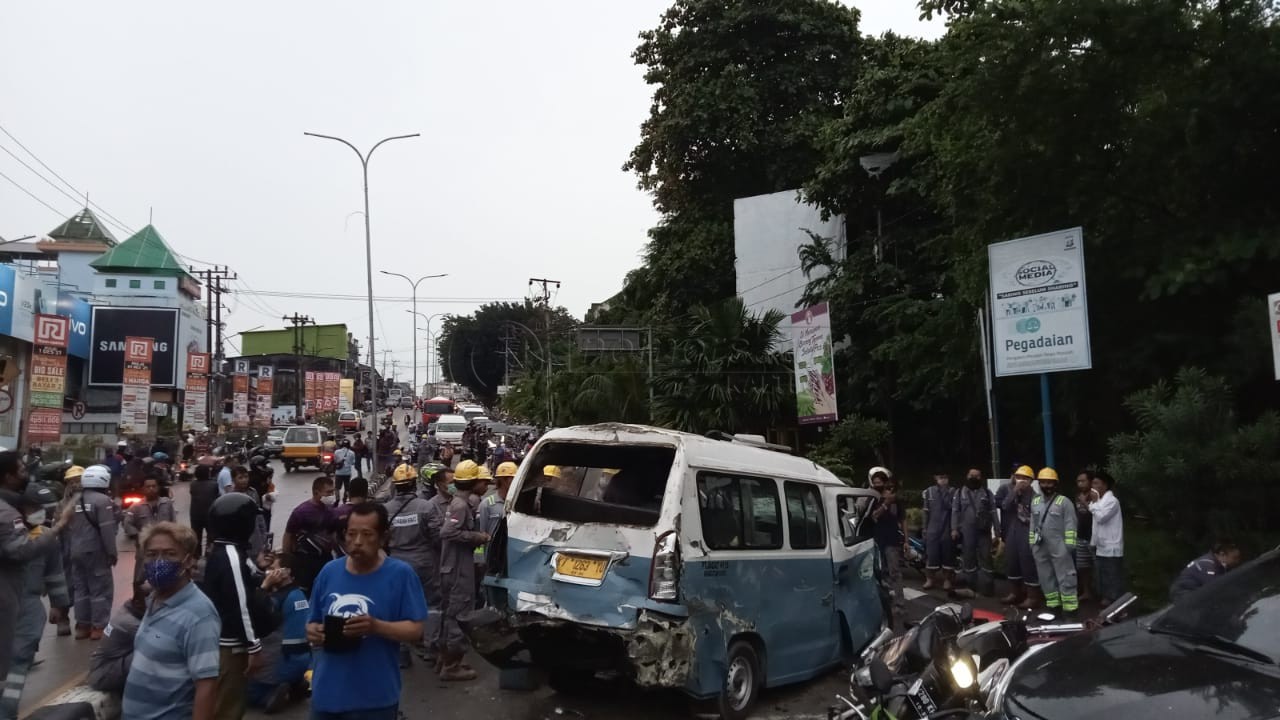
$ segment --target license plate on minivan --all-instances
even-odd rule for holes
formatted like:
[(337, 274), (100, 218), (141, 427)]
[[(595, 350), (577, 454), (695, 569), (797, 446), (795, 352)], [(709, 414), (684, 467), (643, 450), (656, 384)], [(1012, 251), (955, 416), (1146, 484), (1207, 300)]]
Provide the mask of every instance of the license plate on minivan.
[(554, 561), (556, 579), (572, 582), (597, 585), (602, 581), (609, 564), (609, 557), (597, 557), (569, 554), (556, 554)]

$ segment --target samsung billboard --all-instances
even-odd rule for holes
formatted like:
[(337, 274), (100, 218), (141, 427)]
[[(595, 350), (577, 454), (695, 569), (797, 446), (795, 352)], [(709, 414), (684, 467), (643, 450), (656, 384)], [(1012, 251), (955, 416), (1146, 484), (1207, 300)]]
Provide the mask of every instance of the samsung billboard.
[(151, 385), (158, 387), (170, 387), (175, 385), (177, 362), (180, 352), (177, 335), (179, 310), (175, 308), (104, 307), (92, 307), (90, 363), (90, 384), (96, 386), (120, 386), (123, 378), (125, 338), (130, 337), (148, 337), (153, 339), (153, 357), (151, 367)]

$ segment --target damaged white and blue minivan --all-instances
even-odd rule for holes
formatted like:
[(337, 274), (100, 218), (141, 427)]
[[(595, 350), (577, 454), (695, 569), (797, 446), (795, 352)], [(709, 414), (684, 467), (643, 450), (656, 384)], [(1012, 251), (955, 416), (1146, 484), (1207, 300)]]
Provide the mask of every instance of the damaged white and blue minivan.
[(486, 589), (493, 607), (464, 622), (476, 650), (499, 668), (531, 667), (548, 672), (552, 686), (565, 692), (586, 686), (600, 673), (629, 678), (642, 687), (676, 688), (697, 699), (713, 700), (722, 718), (746, 718), (760, 689), (808, 680), (855, 656), (887, 622), (886, 606), (877, 579), (877, 556), (865, 513), (874, 493), (846, 485), (826, 469), (755, 437), (706, 437), (639, 425), (604, 424), (553, 430), (541, 438), (521, 467), (508, 494), (505, 519), (490, 544)]

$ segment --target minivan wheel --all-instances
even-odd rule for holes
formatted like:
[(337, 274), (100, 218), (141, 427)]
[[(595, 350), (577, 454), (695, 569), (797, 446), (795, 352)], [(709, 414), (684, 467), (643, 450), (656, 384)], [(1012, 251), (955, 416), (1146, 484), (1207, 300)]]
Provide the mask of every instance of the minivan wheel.
[(762, 680), (759, 656), (753, 647), (747, 642), (737, 641), (730, 646), (727, 658), (727, 668), (725, 681), (718, 702), (719, 716), (725, 720), (742, 720), (747, 718), (756, 700)]

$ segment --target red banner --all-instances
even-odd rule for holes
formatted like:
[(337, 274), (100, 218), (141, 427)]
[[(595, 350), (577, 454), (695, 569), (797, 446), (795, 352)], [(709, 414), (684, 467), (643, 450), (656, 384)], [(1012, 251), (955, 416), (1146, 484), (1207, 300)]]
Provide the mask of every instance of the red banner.
[(305, 412), (307, 416), (314, 416), (318, 410), (317, 403), (319, 396), (318, 377), (318, 373), (308, 370), (305, 374)]
[(62, 413), (66, 384), (67, 350), (71, 320), (65, 316), (37, 314), (34, 321), (35, 326), (31, 364), (29, 402), (32, 409), (28, 424), (27, 439), (33, 443), (56, 442), (61, 438)]
[(210, 367), (210, 355), (206, 353), (190, 352), (187, 357), (186, 378), (184, 402), (184, 429), (201, 429), (207, 425), (208, 380)]
[(252, 419), (255, 426), (265, 428), (271, 426), (272, 420), (274, 373), (274, 367), (265, 365), (258, 368), (258, 376), (256, 400), (256, 411)]
[(149, 424), (149, 395), (151, 379), (151, 364), (153, 356), (153, 338), (126, 337), (121, 402), (121, 411), (120, 434), (146, 434)]

